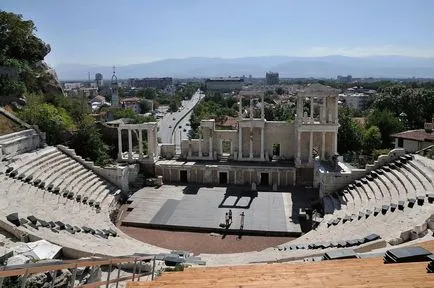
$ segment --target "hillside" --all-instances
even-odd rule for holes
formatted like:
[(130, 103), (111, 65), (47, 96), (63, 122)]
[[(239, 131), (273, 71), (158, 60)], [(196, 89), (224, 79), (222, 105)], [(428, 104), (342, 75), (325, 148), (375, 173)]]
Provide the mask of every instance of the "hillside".
[[(312, 57), (271, 56), (235, 58), (230, 59), (197, 57), (180, 59), (168, 59), (147, 63), (120, 66), (116, 67), (120, 78), (147, 77), (157, 77), (170, 76), (178, 78), (201, 77), (232, 76), (251, 75), (255, 77), (264, 77), (267, 71), (274, 71), (279, 73), (281, 77), (318, 77), (334, 78), (338, 75), (345, 75), (350, 74), (354, 77), (391, 77), (404, 78), (411, 77), (434, 78), (434, 58), (423, 58), (396, 56), (350, 57), (336, 55), (332, 56)], [(106, 78), (112, 74), (112, 66), (83, 65), (75, 64), (61, 64), (55, 67), (61, 80), (86, 79), (88, 74), (102, 73)]]

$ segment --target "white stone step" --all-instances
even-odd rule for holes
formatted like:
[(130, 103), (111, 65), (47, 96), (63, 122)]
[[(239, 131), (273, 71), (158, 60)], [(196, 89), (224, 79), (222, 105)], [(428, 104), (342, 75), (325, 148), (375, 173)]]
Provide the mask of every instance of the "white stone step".
[(408, 199), (407, 189), (404, 187), (400, 179), (397, 178), (395, 174), (391, 173), (384, 172), (383, 176), (385, 176), (396, 188), (396, 189), (399, 194), (399, 199), (400, 201), (404, 201)]
[(403, 176), (404, 174), (404, 176), (414, 189), (416, 197), (417, 196), (424, 196), (425, 194), (425, 190), (419, 180), (414, 177), (414, 175), (407, 170), (403, 168), (400, 168), (396, 170), (398, 170), (400, 171)]
[(45, 153), (40, 156), (33, 159), (34, 160), (29, 161), (24, 165), (23, 165), (18, 169), (19, 173), (24, 173), (27, 175), (32, 175), (37, 167), (38, 167), (44, 163), (60, 155), (60, 153), (55, 150), (51, 152)]

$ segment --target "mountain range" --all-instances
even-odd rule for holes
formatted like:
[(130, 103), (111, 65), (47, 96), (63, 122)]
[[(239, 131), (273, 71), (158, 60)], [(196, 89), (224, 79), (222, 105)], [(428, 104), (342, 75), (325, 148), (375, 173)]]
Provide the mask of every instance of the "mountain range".
[[(119, 79), (151, 77), (197, 78), (208, 77), (220, 77), (250, 75), (254, 77), (265, 77), (265, 73), (269, 71), (278, 72), (281, 78), (313, 77), (318, 78), (334, 78), (338, 75), (351, 75), (355, 77), (398, 78), (407, 78), (411, 77), (424, 78), (434, 78), (434, 58), (428, 58), (397, 56), (350, 57), (338, 55), (331, 56), (313, 57), (271, 56), (233, 58), (217, 58), (195, 57), (179, 59), (168, 59), (147, 63), (120, 66), (116, 66), (116, 74)], [(55, 69), (60, 80), (86, 80), (89, 72), (93, 80), (95, 73), (102, 73), (105, 79), (111, 79), (113, 68), (108, 66), (70, 64), (59, 64)]]

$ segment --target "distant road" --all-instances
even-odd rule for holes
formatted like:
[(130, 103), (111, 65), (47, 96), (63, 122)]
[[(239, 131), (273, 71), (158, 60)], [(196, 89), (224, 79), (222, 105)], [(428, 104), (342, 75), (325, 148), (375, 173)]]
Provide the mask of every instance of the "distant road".
[[(158, 135), (161, 139), (161, 142), (166, 144), (169, 143), (173, 143), (179, 146), (180, 142), (179, 131), (181, 131), (182, 139), (187, 139), (187, 134), (190, 127), (185, 125), (188, 121), (189, 122), (192, 110), (204, 95), (198, 90), (192, 97), (190, 100), (186, 100), (182, 101), (182, 106), (180, 111), (178, 112), (167, 113), (158, 123), (159, 127), (159, 131)], [(186, 129), (186, 132), (183, 132), (183, 129)], [(181, 129), (177, 128), (181, 125)]]

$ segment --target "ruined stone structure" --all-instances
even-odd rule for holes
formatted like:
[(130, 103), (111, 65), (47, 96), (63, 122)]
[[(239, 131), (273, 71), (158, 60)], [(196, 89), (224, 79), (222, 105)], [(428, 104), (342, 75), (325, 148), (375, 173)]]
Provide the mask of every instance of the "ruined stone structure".
[[(149, 160), (152, 164), (158, 158), (159, 154), (159, 148), (157, 144), (157, 123), (153, 122), (147, 122), (149, 123), (133, 124), (120, 124), (118, 127), (118, 160), (123, 161), (121, 160), (136, 161), (134, 160), (144, 161)], [(128, 151), (125, 156), (122, 150), (122, 130), (128, 130)], [(148, 146), (147, 144), (148, 151), (146, 156), (143, 150), (143, 130), (147, 131), (146, 132)], [(134, 132), (138, 140), (138, 153), (133, 153), (133, 137), (132, 133)]]
[[(241, 104), (244, 95), (250, 98), (249, 118), (244, 117), (243, 109), (240, 104), (237, 130), (216, 130), (214, 119), (201, 121), (200, 130), (200, 139), (182, 140), (180, 158), (188, 161), (165, 160), (157, 162), (157, 174), (162, 175), (165, 182), (186, 182), (216, 184), (246, 184), (271, 185), (275, 188), (281, 186), (290, 186), (298, 184), (311, 185), (313, 180), (314, 157), (327, 160), (337, 152), (338, 114), (338, 90), (318, 84), (313, 84), (298, 92), (297, 97), (297, 107), (295, 120), (291, 123), (284, 121), (267, 121), (264, 116), (263, 91), (259, 94), (254, 92), (240, 93), (239, 100)], [(253, 107), (255, 102), (261, 100), (257, 104), (261, 109), (261, 118), (254, 118)], [(305, 101), (309, 101), (311, 109), (309, 115), (304, 110)], [(314, 115), (315, 106), (319, 108), (319, 115)]]

